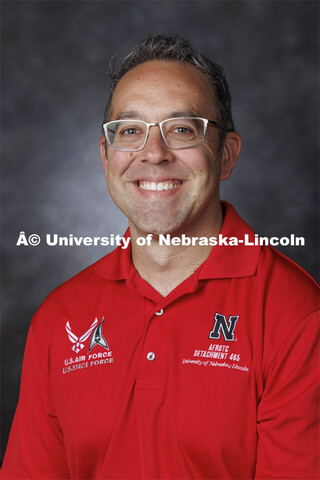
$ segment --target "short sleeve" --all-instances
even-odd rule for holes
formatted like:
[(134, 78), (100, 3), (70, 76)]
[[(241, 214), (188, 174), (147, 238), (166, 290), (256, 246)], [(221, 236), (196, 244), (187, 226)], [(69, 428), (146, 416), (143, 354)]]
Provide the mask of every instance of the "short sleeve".
[(64, 446), (63, 435), (55, 413), (50, 390), (50, 367), (48, 347), (43, 320), (39, 311), (33, 319), (28, 335), (24, 358), (21, 381), (20, 396), (10, 435), (1, 473), (2, 480), (11, 479), (55, 479), (69, 479), (70, 477)]
[(319, 338), (318, 334), (319, 320), (319, 311), (310, 315), (298, 324), (294, 329), (290, 331), (278, 350), (266, 378), (264, 392), (258, 406), (257, 417), (258, 444), (256, 470), (255, 479), (298, 479), (303, 480), (319, 478), (319, 432), (318, 428), (319, 400), (318, 396), (319, 370)]

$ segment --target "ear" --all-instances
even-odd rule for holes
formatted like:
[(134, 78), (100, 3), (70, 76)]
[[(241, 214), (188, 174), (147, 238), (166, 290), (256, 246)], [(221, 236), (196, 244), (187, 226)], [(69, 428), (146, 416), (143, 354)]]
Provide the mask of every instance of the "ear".
[(100, 153), (102, 161), (103, 167), (105, 173), (105, 177), (107, 177), (107, 164), (106, 145), (106, 141), (105, 137), (101, 135), (100, 138)]
[(221, 170), (220, 181), (226, 180), (230, 177), (240, 152), (241, 148), (241, 138), (239, 134), (235, 132), (228, 132), (223, 145), (221, 157)]

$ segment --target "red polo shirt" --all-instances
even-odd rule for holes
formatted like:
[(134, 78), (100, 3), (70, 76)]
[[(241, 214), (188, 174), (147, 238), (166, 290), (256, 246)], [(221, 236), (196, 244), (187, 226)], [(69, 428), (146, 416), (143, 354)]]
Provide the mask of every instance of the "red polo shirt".
[[(269, 247), (241, 246), (215, 246), (210, 256), (194, 273), (164, 298), (140, 277), (131, 262), (130, 249), (117, 249), (58, 288), (46, 299), (32, 320), (25, 353), (20, 398), (2, 470), (2, 479), (271, 479), (318, 479), (317, 465), (318, 437), (316, 427), (316, 385), (318, 376), (317, 337), (318, 288), (312, 279), (295, 264)], [(241, 237), (253, 233), (228, 204), (221, 234)]]

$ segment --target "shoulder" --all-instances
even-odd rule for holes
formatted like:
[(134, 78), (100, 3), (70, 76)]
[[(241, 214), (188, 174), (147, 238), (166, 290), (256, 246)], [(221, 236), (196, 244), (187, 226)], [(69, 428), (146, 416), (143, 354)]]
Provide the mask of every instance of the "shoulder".
[(319, 286), (312, 277), (293, 261), (281, 253), (271, 247), (262, 247), (261, 250), (257, 268), (257, 278), (262, 280), (265, 288), (273, 292), (277, 292), (285, 297), (290, 297), (292, 302), (304, 300), (313, 303), (319, 307)]
[(256, 300), (263, 311), (263, 328), (267, 351), (276, 351), (283, 342), (292, 335), (296, 336), (300, 330), (311, 329), (314, 333), (313, 337), (317, 336), (319, 308), (319, 287), (315, 281), (299, 266), (294, 262), (282, 254), (270, 247), (262, 247), (261, 250), (256, 273), (256, 280), (258, 287), (255, 292)]
[(38, 309), (32, 320), (31, 324), (34, 328), (38, 328), (41, 324), (43, 329), (47, 325), (56, 325), (61, 317), (73, 317), (80, 318), (88, 313), (92, 310), (92, 306), (96, 304), (99, 298), (103, 293), (108, 283), (106, 279), (98, 273), (99, 268), (113, 252), (107, 255), (83, 270), (57, 287), (47, 296)]
[(105, 282), (101, 275), (98, 274), (97, 269), (105, 260), (110, 254), (109, 254), (86, 268), (75, 275), (63, 283), (53, 290), (46, 300), (56, 299), (58, 297), (68, 297), (73, 295), (77, 295), (84, 294), (87, 292), (91, 292), (96, 289), (102, 286)]
[(270, 247), (262, 247), (260, 253), (256, 274), (256, 281), (259, 287), (255, 292), (256, 297), (255, 301), (257, 305), (256, 318), (260, 318), (260, 329), (262, 340), (263, 373), (265, 380), (271, 373), (271, 382), (282, 379), (285, 385), (288, 374), (294, 371), (299, 372), (303, 369), (302, 379), (306, 372), (306, 365), (311, 364), (313, 369), (317, 370), (316, 355), (319, 331), (319, 287), (312, 277), (298, 265), (284, 255)]

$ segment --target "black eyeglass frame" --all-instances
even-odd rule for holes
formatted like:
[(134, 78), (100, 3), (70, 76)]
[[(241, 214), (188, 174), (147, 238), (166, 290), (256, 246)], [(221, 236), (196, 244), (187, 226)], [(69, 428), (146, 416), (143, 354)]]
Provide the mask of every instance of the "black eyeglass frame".
[[(122, 148), (114, 147), (111, 143), (108, 136), (108, 126), (113, 123), (117, 122), (122, 123), (130, 121), (132, 119), (125, 119), (115, 120), (102, 124), (106, 140), (109, 146), (115, 150), (120, 151), (135, 152), (143, 150), (145, 146), (148, 139), (150, 127), (155, 126), (159, 126), (162, 138), (168, 148), (175, 150), (180, 150), (190, 148), (194, 148), (201, 145), (205, 141), (207, 130), (208, 125), (211, 125), (222, 130), (226, 132), (230, 132), (230, 130), (224, 125), (218, 122), (208, 119), (200, 117), (177, 117), (173, 118), (169, 118), (157, 123), (149, 123), (139, 119), (136, 120), (146, 125), (146, 129), (147, 128), (144, 142), (142, 146), (136, 149)], [(195, 145), (179, 147), (172, 147), (167, 143), (162, 127), (164, 123), (174, 120), (178, 120), (180, 118), (184, 118), (188, 119), (201, 120), (204, 122), (204, 130), (203, 137), (201, 141)]]

